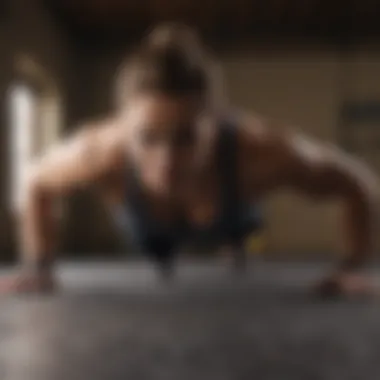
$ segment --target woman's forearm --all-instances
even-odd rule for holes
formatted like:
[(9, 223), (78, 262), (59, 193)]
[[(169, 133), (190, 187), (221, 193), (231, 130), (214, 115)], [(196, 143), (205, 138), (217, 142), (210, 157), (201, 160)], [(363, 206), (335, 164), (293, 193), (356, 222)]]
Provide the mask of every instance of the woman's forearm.
[(44, 263), (51, 262), (57, 245), (57, 221), (55, 217), (53, 208), (54, 199), (36, 187), (29, 189), (26, 199), (25, 206), (21, 214), (19, 227), (20, 249), (21, 259), (23, 264), (38, 265)]
[(373, 252), (375, 247), (375, 241), (379, 218), (379, 201), (378, 196), (371, 191), (363, 191), (359, 192), (355, 192), (346, 198), (346, 203), (344, 219), (345, 237), (346, 244), (345, 251), (345, 257), (342, 264), (343, 270), (353, 270), (363, 265)]

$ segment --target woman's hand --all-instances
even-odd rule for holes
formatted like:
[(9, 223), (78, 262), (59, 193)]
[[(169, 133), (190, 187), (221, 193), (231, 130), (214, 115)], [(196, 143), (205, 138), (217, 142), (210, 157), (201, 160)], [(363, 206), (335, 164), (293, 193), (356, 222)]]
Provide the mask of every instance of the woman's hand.
[(319, 283), (316, 288), (317, 294), (324, 297), (346, 297), (359, 296), (372, 297), (380, 295), (379, 287), (374, 282), (372, 278), (361, 274), (348, 272), (343, 272), (341, 273), (337, 273), (326, 278)]
[(0, 278), (0, 294), (14, 294), (37, 293), (51, 293), (57, 289), (57, 282), (55, 278), (51, 273), (47, 274), (48, 273), (30, 274), (20, 273), (20, 274), (7, 277), (3, 278)]

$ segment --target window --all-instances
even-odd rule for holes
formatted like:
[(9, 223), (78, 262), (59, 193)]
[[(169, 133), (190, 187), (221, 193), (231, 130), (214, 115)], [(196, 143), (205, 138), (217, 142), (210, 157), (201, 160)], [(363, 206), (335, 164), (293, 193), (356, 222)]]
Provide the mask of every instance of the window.
[(10, 182), (10, 199), (12, 210), (17, 209), (22, 199), (23, 189), (26, 177), (27, 166), (34, 152), (34, 138), (35, 128), (37, 124), (37, 114), (38, 116), (36, 94), (31, 87), (23, 83), (17, 83), (11, 87), (9, 93), (10, 129), (9, 133), (10, 139), (10, 171), (11, 175)]
[(9, 93), (10, 129), (9, 133), (10, 139), (10, 197), (11, 207), (13, 211), (17, 211), (22, 201), (24, 187), (28, 165), (33, 157), (42, 153), (50, 146), (56, 142), (59, 137), (61, 129), (61, 111), (59, 97), (47, 85), (44, 91), (39, 91), (35, 88), (27, 83), (19, 82), (10, 87)]

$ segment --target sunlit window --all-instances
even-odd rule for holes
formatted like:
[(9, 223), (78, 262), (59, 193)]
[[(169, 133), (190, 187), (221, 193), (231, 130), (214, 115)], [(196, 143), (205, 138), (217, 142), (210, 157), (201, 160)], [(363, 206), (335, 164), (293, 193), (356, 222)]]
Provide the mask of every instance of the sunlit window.
[(13, 209), (18, 208), (22, 199), (22, 193), (26, 177), (26, 173), (27, 167), (34, 153), (34, 134), (37, 123), (38, 107), (36, 96), (33, 90), (28, 85), (21, 83), (17, 83), (12, 86), (9, 91), (9, 106), (10, 116), (9, 120), (10, 150), (10, 163), (11, 167), (10, 190), (10, 202)]

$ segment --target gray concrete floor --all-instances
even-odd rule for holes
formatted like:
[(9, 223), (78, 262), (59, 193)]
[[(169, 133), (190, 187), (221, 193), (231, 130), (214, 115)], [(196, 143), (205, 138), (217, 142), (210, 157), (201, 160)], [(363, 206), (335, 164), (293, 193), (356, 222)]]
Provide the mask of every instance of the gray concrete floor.
[(338, 301), (323, 301), (312, 298), (308, 292), (309, 288), (324, 272), (325, 265), (278, 263), (255, 263), (244, 277), (235, 277), (228, 266), (217, 263), (179, 263), (177, 279), (172, 284), (164, 284), (158, 281), (154, 270), (147, 262), (133, 263), (64, 263), (58, 268), (63, 287), (59, 294), (52, 296), (31, 296), (5, 297), (0, 300), (0, 380), (104, 380), (108, 379), (219, 380), (259, 379), (272, 380), (312, 380), (317, 379), (380, 380), (380, 302), (364, 300)]

